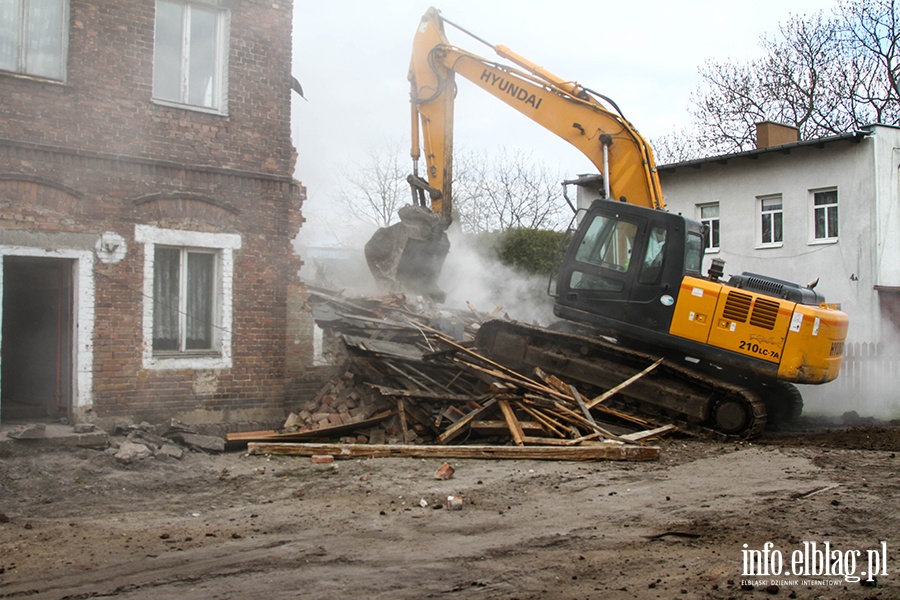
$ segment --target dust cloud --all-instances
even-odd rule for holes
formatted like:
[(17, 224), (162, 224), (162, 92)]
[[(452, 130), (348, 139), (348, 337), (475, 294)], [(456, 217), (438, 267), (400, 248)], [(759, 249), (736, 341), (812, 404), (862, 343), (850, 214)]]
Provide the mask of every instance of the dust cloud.
[(445, 306), (449, 308), (465, 308), (469, 306), (481, 313), (494, 313), (497, 318), (507, 317), (514, 320), (539, 325), (547, 325), (554, 320), (552, 297), (547, 294), (548, 276), (532, 276), (515, 270), (485, 255), (467, 244), (465, 238), (451, 230), (451, 249), (445, 263), (439, 285), (447, 294)]

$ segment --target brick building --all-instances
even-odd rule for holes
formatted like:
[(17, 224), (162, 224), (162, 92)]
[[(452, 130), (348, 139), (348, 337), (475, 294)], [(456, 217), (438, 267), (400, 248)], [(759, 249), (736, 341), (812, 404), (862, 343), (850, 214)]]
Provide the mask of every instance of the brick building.
[(0, 419), (151, 420), (175, 418), (190, 422), (258, 421), (282, 415), (286, 398), (302, 379), (312, 344), (300, 308), (302, 289), (291, 241), (299, 231), (304, 190), (292, 177), (295, 155), (290, 136), (292, 0), (13, 0), (0, 7), (0, 314)]

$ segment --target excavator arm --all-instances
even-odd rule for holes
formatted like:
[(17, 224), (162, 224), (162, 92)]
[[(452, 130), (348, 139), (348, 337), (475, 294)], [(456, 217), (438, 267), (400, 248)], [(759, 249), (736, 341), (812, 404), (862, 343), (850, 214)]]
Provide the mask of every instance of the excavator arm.
[(603, 175), (608, 187), (610, 198), (657, 209), (665, 207), (651, 147), (623, 116), (612, 101), (574, 82), (567, 81), (500, 45), (492, 45), (476, 37), (500, 56), (518, 67), (512, 67), (490, 60), (449, 44), (444, 31), (445, 22), (467, 33), (464, 29), (442, 18), (438, 10), (431, 7), (423, 17), (414, 40), (410, 70), (412, 121), (412, 156), (416, 166), (418, 162), (420, 142), (424, 146), (427, 181), (432, 192), (432, 210), (449, 219), (452, 198), (450, 181), (452, 177), (453, 111), (456, 88), (454, 76), (458, 74), (579, 149)]
[[(407, 291), (440, 300), (444, 297), (436, 283), (450, 245), (445, 231), (452, 221), (453, 137), (453, 118), (457, 73), (579, 149), (597, 168), (603, 177), (607, 197), (642, 206), (660, 209), (665, 208), (652, 151), (645, 139), (631, 126), (611, 100), (576, 83), (562, 79), (503, 46), (492, 45), (441, 17), (438, 9), (430, 8), (423, 17), (415, 36), (409, 72), (410, 90), (413, 172), (408, 179), (412, 187), (413, 202), (399, 211), (400, 222), (378, 230), (366, 246), (365, 255), (371, 272), (382, 287), (392, 291)], [(500, 57), (516, 65), (511, 66), (487, 59), (450, 44), (443, 29), (446, 22), (488, 46)], [(424, 177), (418, 170), (423, 146), (425, 167)]]

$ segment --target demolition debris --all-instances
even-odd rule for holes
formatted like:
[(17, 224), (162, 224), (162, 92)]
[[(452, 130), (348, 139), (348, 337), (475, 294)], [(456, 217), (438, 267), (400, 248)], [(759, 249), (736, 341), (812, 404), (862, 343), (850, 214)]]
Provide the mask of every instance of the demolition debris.
[(326, 385), (314, 399), (290, 415), (281, 430), (228, 434), (229, 442), (247, 443), (251, 454), (331, 455), (338, 457), (401, 456), (451, 458), (520, 458), (562, 460), (651, 460), (659, 458), (659, 448), (645, 443), (676, 430), (674, 425), (654, 422), (607, 406), (605, 400), (651, 370), (655, 364), (595, 398), (585, 398), (575, 386), (550, 373), (538, 369), (526, 375), (486, 358), (474, 345), (475, 334), (483, 322), (501, 316), (481, 313), (471, 306), (467, 311), (434, 310), (411, 306), (402, 295), (383, 298), (346, 298), (329, 291), (313, 289), (310, 300), (316, 322), (325, 331), (326, 351), (346, 364), (345, 374)]

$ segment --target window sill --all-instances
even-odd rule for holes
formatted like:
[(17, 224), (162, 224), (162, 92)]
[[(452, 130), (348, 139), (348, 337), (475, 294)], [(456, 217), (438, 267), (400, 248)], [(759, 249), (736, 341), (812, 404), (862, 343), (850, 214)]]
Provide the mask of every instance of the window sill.
[(64, 80), (50, 78), (31, 74), (12, 71), (6, 71), (0, 70), (0, 75), (17, 79), (32, 81), (37, 83), (41, 83), (62, 86), (66, 85), (66, 81)]
[(718, 247), (716, 248), (708, 248), (704, 250), (704, 255), (717, 254), (718, 254), (722, 248)]
[(823, 245), (836, 244), (839, 240), (839, 238), (826, 238), (822, 239), (814, 239), (809, 241), (807, 245)]
[(224, 369), (231, 368), (232, 364), (231, 358), (220, 355), (174, 354), (167, 355), (155, 355), (145, 359), (143, 365), (145, 369), (160, 370), (175, 370), (188, 369), (201, 370)]
[(754, 249), (761, 250), (777, 248), (783, 248), (783, 242), (777, 242), (775, 243), (765, 243), (756, 245)]
[(186, 104), (182, 103), (155, 98), (153, 98), (151, 103), (161, 106), (208, 114), (216, 116), (227, 117), (228, 115), (226, 110), (219, 109), (197, 105)]

